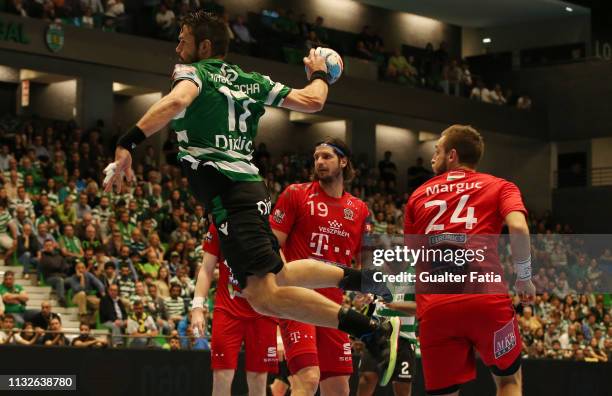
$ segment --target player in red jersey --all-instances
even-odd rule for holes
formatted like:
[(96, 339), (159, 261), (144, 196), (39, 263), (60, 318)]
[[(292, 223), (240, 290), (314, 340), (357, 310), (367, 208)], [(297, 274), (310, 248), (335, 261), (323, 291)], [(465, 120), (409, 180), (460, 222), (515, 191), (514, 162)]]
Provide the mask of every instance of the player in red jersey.
[[(344, 183), (350, 181), (353, 175), (349, 150), (345, 143), (336, 138), (327, 138), (316, 146), (314, 154), (314, 182), (290, 185), (280, 196), (270, 217), (271, 228), (278, 239), (287, 262), (302, 259), (313, 258), (345, 267), (351, 267), (353, 258), (358, 257), (366, 221), (369, 211), (365, 203), (344, 190)], [(281, 320), (280, 325), (289, 371), (293, 375), (292, 390), (298, 394), (314, 395), (320, 384), (322, 396), (349, 394), (349, 377), (353, 370), (351, 344), (347, 334), (336, 329), (320, 327), (291, 320)], [(343, 292), (340, 288), (325, 288), (316, 290), (338, 304), (342, 304)]]
[[(480, 134), (470, 126), (454, 125), (443, 132), (437, 143), (432, 160), (432, 166), (436, 176), (415, 190), (405, 208), (405, 236), (446, 234), (443, 238), (461, 235), (476, 239), (481, 235), (500, 235), (504, 221), (509, 229), (512, 253), (517, 275), (515, 290), (525, 305), (535, 297), (535, 288), (531, 281), (531, 267), (529, 231), (525, 217), (526, 211), (518, 188), (511, 182), (475, 171), (484, 150), (484, 143)], [(427, 393), (434, 395), (457, 395), (460, 385), (474, 379), (476, 374), (473, 348), (478, 351), (482, 359), (492, 372), (500, 395), (521, 395), (521, 377), (520, 362), (521, 342), (513, 307), (507, 293), (501, 294), (421, 294), (417, 293), (417, 314), (420, 325), (421, 355)], [(495, 249), (487, 263), (501, 270)]]
[[(223, 396), (231, 394), (231, 385), (237, 365), (238, 357), (243, 341), (245, 345), (246, 375), (250, 395), (266, 395), (267, 373), (276, 373), (278, 369), (277, 344), (277, 320), (258, 314), (241, 295), (238, 283), (234, 278), (229, 267), (221, 254), (218, 235), (215, 226), (211, 225), (203, 243), (204, 256), (202, 266), (198, 274), (194, 298), (204, 299), (208, 294), (216, 264), (219, 263), (219, 280), (215, 299), (211, 351), (211, 367), (213, 371), (213, 396)], [(203, 334), (206, 327), (205, 318), (205, 309), (192, 309), (192, 326), (198, 329), (199, 334)]]

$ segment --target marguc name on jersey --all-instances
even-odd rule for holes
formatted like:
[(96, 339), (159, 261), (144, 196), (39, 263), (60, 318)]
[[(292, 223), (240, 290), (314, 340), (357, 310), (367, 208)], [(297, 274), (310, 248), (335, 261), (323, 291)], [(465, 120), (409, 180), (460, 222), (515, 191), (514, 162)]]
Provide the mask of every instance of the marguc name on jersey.
[(460, 194), (466, 191), (474, 189), (482, 189), (482, 182), (473, 182), (469, 183), (461, 182), (462, 183), (437, 184), (430, 186), (426, 188), (426, 196), (434, 195), (440, 193), (455, 192), (456, 194)]

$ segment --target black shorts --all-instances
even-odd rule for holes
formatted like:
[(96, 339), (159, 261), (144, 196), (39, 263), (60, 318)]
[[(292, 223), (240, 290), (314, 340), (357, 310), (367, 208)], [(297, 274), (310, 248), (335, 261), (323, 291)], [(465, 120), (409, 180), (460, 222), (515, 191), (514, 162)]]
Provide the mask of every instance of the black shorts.
[(271, 209), (271, 201), (266, 185), (261, 181), (239, 182), (233, 181), (223, 175), (211, 166), (203, 166), (199, 164), (194, 170), (192, 162), (182, 160), (180, 162), (195, 198), (205, 206), (207, 213), (211, 213), (218, 232), (222, 253), (226, 260), (241, 288), (246, 288), (246, 278), (252, 275), (263, 276), (269, 273), (278, 273), (283, 267), (283, 262), (279, 254), (280, 246), (269, 225), (269, 216)]
[[(390, 381), (391, 382), (411, 383), (414, 375), (415, 375), (415, 354), (413, 346), (409, 341), (404, 338), (399, 338), (398, 351), (395, 369)], [(359, 373), (370, 372), (379, 372), (376, 361), (366, 348), (363, 349), (359, 366)]]

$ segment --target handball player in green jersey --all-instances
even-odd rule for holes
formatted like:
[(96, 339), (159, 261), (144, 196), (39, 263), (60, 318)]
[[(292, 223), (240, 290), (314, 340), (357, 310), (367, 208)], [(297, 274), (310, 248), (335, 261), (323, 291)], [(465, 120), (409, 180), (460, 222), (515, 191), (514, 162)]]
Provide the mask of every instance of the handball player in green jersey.
[[(381, 377), (388, 377), (394, 371), (400, 323), (396, 317), (379, 323), (353, 310), (343, 309), (336, 303), (315, 292), (312, 288), (335, 287), (372, 293), (390, 299), (391, 295), (386, 286), (374, 282), (370, 273), (332, 266), (313, 260), (300, 260), (299, 265), (285, 264), (280, 256), (278, 243), (271, 230), (268, 221), (271, 203), (266, 187), (251, 160), (259, 119), (264, 114), (266, 105), (310, 113), (322, 110), (327, 98), (328, 86), (325, 60), (312, 50), (304, 60), (308, 83), (303, 89), (292, 89), (259, 73), (243, 71), (240, 67), (225, 61), (229, 41), (223, 19), (198, 10), (183, 19), (176, 52), (182, 63), (175, 66), (172, 78), (172, 90), (149, 109), (136, 125), (118, 140), (114, 161), (105, 170), (105, 191), (111, 191), (115, 185), (120, 188), (124, 178), (133, 181), (132, 154), (136, 146), (171, 122), (179, 145), (179, 162), (196, 199), (204, 204), (218, 231), (223, 254), (248, 301), (255, 310), (264, 315), (295, 320), (321, 326), (339, 329), (362, 339), (381, 365)], [(204, 297), (195, 296), (192, 306), (195, 328), (202, 319)]]

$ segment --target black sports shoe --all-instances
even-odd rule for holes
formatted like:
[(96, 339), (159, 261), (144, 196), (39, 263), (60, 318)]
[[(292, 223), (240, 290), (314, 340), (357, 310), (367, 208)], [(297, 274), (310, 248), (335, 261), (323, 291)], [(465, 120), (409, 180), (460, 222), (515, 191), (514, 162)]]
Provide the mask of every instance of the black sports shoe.
[(396, 363), (400, 326), (400, 321), (399, 317), (392, 317), (387, 320), (382, 321), (375, 331), (360, 338), (365, 344), (369, 351), (376, 360), (379, 370), (380, 386), (387, 386), (394, 372)]
[(374, 279), (374, 274), (381, 271), (376, 269), (362, 269), (361, 292), (364, 293), (370, 293), (382, 297), (384, 301), (388, 303), (393, 301), (393, 295), (387, 285), (383, 282), (376, 282)]

